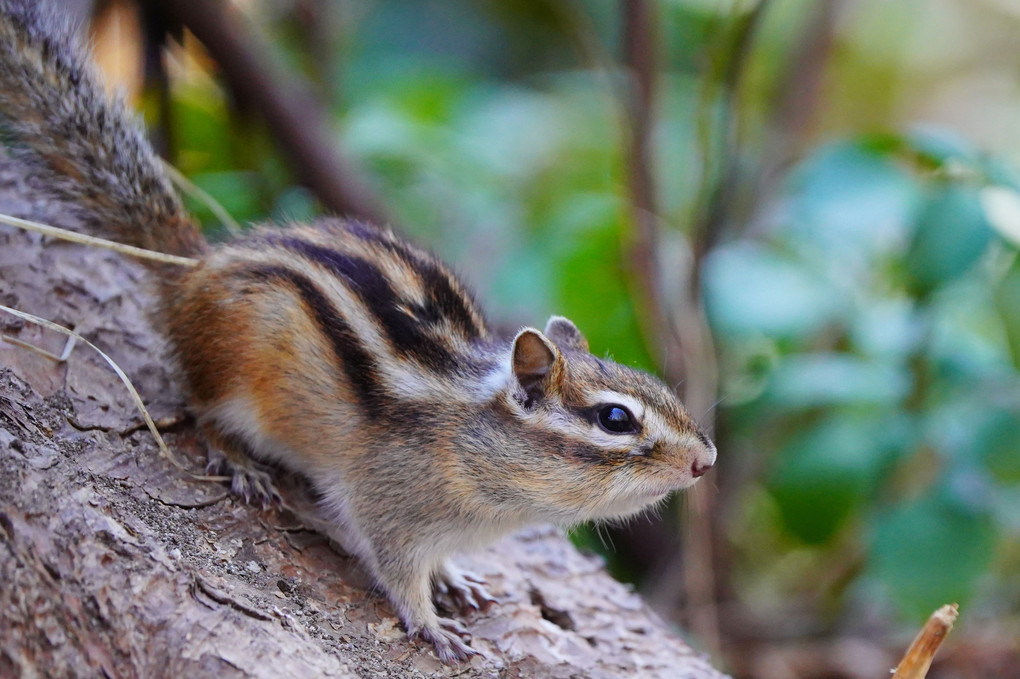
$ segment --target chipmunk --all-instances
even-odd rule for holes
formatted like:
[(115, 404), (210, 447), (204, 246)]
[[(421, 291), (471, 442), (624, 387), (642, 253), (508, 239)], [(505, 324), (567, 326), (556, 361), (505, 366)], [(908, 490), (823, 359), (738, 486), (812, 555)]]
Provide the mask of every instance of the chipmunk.
[(650, 375), (592, 355), (583, 334), (566, 317), (552, 317), (542, 331), (528, 326), (506, 341), (494, 336), (470, 293), (444, 263), (389, 231), (350, 220), (332, 219), (281, 228), (258, 227), (225, 245), (209, 245), (183, 209), (140, 125), (120, 101), (109, 101), (72, 26), (29, 0), (0, 0), (0, 113), (14, 152), (61, 197), (79, 208), (88, 229), (137, 246), (201, 260), (197, 268), (152, 263), (160, 300), (153, 319), (168, 340), (191, 406), (209, 442), (211, 465), (231, 473), (233, 490), (249, 499), (271, 499), (275, 492), (262, 460), (306, 476), (321, 495), (321, 510), (335, 529), (334, 538), (362, 561), (396, 609), (408, 632), (430, 641), (443, 662), (461, 661), (473, 654), (460, 623), (439, 617), (431, 599), (434, 589), (449, 592), (462, 607), (485, 608), (493, 601), (481, 581), (450, 566), (448, 557), (534, 522), (575, 523), (631, 516), (690, 486), (713, 465), (717, 451), (670, 389)]

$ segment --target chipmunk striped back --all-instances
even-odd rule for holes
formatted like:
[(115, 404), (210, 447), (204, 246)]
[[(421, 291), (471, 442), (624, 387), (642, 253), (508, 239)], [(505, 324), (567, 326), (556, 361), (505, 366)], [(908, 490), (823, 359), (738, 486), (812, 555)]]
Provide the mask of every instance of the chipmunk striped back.
[[(469, 292), (448, 268), (431, 254), (395, 237), (392, 232), (356, 222), (325, 218), (311, 226), (263, 227), (243, 239), (216, 248), (205, 260), (205, 266), (185, 288), (199, 291), (194, 300), (186, 293), (168, 301), (167, 312), (177, 318), (191, 318), (211, 290), (232, 290), (231, 300), (241, 304), (264, 289), (287, 289), (307, 317), (309, 329), (323, 340), (322, 353), (328, 349), (353, 402), (362, 405), (367, 419), (382, 417), (400, 401), (443, 398), (452, 401), (475, 399), (479, 379), (491, 368), (492, 361), (478, 352), (493, 341), (485, 319)], [(220, 306), (210, 303), (206, 313), (171, 333), (176, 347), (187, 347), (204, 338), (220, 312)], [(209, 379), (207, 362), (202, 360), (190, 374), (197, 398), (214, 399), (220, 376)], [(185, 367), (195, 362), (182, 354)]]

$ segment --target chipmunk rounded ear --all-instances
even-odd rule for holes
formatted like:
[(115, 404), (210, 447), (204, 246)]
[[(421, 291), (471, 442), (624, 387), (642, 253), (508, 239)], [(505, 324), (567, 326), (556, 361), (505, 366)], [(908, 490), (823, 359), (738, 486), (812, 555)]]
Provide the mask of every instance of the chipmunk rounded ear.
[(544, 334), (560, 348), (589, 352), (589, 346), (587, 340), (573, 322), (563, 316), (552, 316), (547, 323)]
[(547, 379), (554, 371), (557, 361), (561, 360), (559, 352), (551, 341), (535, 328), (525, 328), (518, 333), (513, 342), (511, 359), (512, 371), (530, 399), (544, 391)]

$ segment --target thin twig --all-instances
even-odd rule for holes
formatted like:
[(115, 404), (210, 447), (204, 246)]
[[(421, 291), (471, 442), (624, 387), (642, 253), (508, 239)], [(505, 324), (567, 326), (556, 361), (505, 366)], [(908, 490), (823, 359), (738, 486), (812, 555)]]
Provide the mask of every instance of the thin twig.
[[(700, 297), (700, 262), (724, 221), (729, 188), (722, 185), (735, 178), (735, 159), (739, 138), (734, 109), (746, 63), (767, 3), (763, 0), (742, 17), (731, 40), (727, 41), (728, 51), (725, 60), (717, 60), (717, 69), (707, 82), (720, 84), (723, 113), (720, 124), (723, 144), (716, 144), (715, 115), (717, 96), (714, 90), (706, 90), (713, 105), (703, 105), (699, 125), (703, 165), (702, 184), (691, 230), (694, 246), (685, 289), (667, 297), (659, 280), (657, 207), (650, 154), (657, 70), (652, 9), (649, 2), (626, 2), (620, 3), (623, 10), (625, 61), (630, 73), (630, 144), (628, 162), (634, 232), (630, 251), (631, 267), (644, 308), (642, 323), (652, 347), (665, 352), (665, 375), (672, 382), (684, 377), (683, 400), (693, 412), (707, 412), (716, 398), (718, 379), (714, 345)], [(711, 520), (714, 493), (703, 491), (689, 495), (682, 563), (683, 583), (692, 630), (710, 651), (718, 652), (720, 644), (718, 613), (716, 608)], [(678, 581), (652, 583), (660, 599), (674, 600)], [(674, 571), (680, 552), (676, 550), (668, 559), (668, 571)], [(700, 423), (708, 433), (714, 430), (711, 414)]]
[[(714, 343), (701, 299), (701, 270), (705, 255), (716, 242), (726, 219), (737, 178), (740, 127), (736, 112), (740, 86), (757, 29), (764, 15), (767, 1), (761, 0), (747, 15), (740, 18), (734, 37), (728, 42), (725, 56), (709, 82), (719, 82), (721, 109), (718, 131), (712, 129), (713, 113), (717, 108), (714, 101), (703, 103), (699, 123), (702, 158), (702, 183), (691, 229), (692, 257), (688, 277), (688, 289), (674, 329), (681, 339), (680, 345), (686, 366), (698, 366), (697, 372), (689, 375), (685, 395), (689, 407), (708, 408), (718, 392), (718, 371)], [(721, 634), (716, 596), (715, 553), (714, 544), (717, 493), (703, 488), (688, 498), (689, 510), (684, 516), (684, 551), (672, 554), (670, 566), (681, 564), (690, 625), (716, 655), (721, 651)], [(707, 432), (714, 432), (714, 417), (707, 408), (701, 425)], [(723, 142), (717, 146), (712, 141), (720, 134)]]
[[(805, 142), (809, 140), (820, 104), (825, 72), (835, 39), (837, 22), (846, 0), (830, 0), (813, 4), (796, 41), (785, 60), (786, 65), (780, 74), (774, 87), (776, 96), (769, 104), (768, 118), (764, 124), (768, 134), (755, 165), (746, 173), (753, 178), (744, 204), (748, 206), (739, 223), (745, 225), (755, 223), (758, 206), (765, 204), (785, 174), (783, 170), (802, 153)], [(711, 242), (706, 241), (705, 248), (711, 247)]]
[[(0, 304), (0, 310), (9, 314), (43, 327), (53, 330), (84, 344), (98, 353), (114, 371), (121, 380), (141, 413), (160, 450), (168, 460), (180, 469), (185, 470), (187, 469), (173, 457), (158, 431), (139, 394), (124, 371), (105, 353), (78, 333), (43, 318), (5, 306)], [(53, 357), (57, 360), (61, 358)], [(2, 339), (7, 340), (6, 336)]]
[[(193, 473), (173, 456), (165, 443), (147, 409), (140, 395), (126, 374), (113, 359), (92, 343), (79, 334), (69, 329), (37, 316), (2, 305), (0, 307), (1, 311), (64, 335), (84, 344), (99, 354), (114, 371), (124, 385), (142, 416), (162, 455), (175, 467), (197, 480), (221, 482), (229, 479), (223, 477), (198, 475)], [(30, 349), (48, 355), (55, 360), (61, 360), (66, 359), (66, 355), (61, 358), (27, 344)], [(0, 340), (8, 341), (7, 336), (0, 336)], [(26, 346), (26, 342), (14, 342), (22, 346)], [(69, 354), (69, 349), (65, 348), (65, 354)]]
[(181, 266), (195, 267), (202, 263), (197, 259), (162, 253), (116, 242), (7, 215), (0, 213), (0, 222), (25, 230), (68, 241), (102, 248), (114, 251), (128, 256)]
[(230, 596), (212, 585), (200, 575), (196, 574), (193, 580), (194, 592), (199, 590), (215, 602), (232, 608), (245, 615), (261, 621), (269, 621), (274, 619), (274, 617)]
[[(617, 70), (617, 63), (615, 57), (599, 40), (596, 26), (579, 0), (550, 0), (549, 7), (554, 13), (568, 39), (572, 42), (581, 62), (591, 71), (603, 92), (613, 94), (615, 89), (614, 76)], [(626, 104), (619, 97), (611, 96), (611, 101), (617, 104)], [(626, 118), (626, 106), (619, 106), (623, 110), (615, 112)]]
[(692, 283), (696, 290), (700, 284), (702, 263), (705, 255), (716, 242), (729, 214), (738, 179), (741, 128), (737, 114), (740, 89), (754, 41), (768, 6), (768, 0), (760, 0), (753, 8), (736, 19), (721, 55), (716, 58), (716, 68), (703, 89), (698, 118), (698, 145), (702, 164), (701, 183), (693, 215), (694, 259), (691, 271)]
[(670, 318), (659, 281), (658, 242), (658, 206), (652, 173), (651, 138), (656, 97), (657, 49), (653, 3), (646, 0), (623, 0), (621, 4), (624, 41), (624, 61), (628, 74), (628, 88), (624, 91), (628, 131), (627, 166), (631, 213), (631, 227), (627, 268), (634, 280), (639, 299), (638, 310), (646, 341), (653, 354), (660, 354), (664, 359), (663, 374), (669, 382), (678, 381), (684, 374), (679, 340), (671, 330)]
[(164, 169), (171, 180), (182, 192), (191, 196), (206, 206), (223, 226), (234, 236), (241, 234), (242, 230), (239, 224), (219, 202), (189, 179), (175, 167), (168, 162), (163, 162)]

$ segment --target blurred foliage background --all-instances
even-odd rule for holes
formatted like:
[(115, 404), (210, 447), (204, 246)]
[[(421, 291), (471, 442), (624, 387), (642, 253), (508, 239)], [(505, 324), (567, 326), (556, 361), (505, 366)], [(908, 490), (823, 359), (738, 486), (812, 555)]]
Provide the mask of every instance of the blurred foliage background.
[[(963, 616), (932, 672), (933, 677), (1015, 677), (1020, 661), (1020, 405), (1020, 2), (1005, 0), (712, 1), (502, 0), (234, 0), (228, 19), (272, 46), (268, 57), (311, 91), (328, 122), (330, 141), (352, 161), (396, 228), (440, 253), (469, 279), (500, 328), (539, 325), (553, 312), (569, 316), (585, 331), (595, 352), (675, 379), (718, 440), (719, 465), (694, 494), (627, 528), (577, 532), (578, 543), (604, 552), (616, 575), (631, 581), (722, 668), (740, 677), (874, 677), (888, 671), (927, 615), (944, 602), (960, 602)], [(101, 3), (94, 27), (105, 67), (143, 110), (169, 158), (240, 221), (308, 219), (325, 211), (255, 107), (225, 86), (220, 67), (197, 39), (147, 4)], [(150, 55), (166, 28), (175, 36), (161, 62)], [(221, 228), (204, 204), (190, 205), (211, 231)]]

